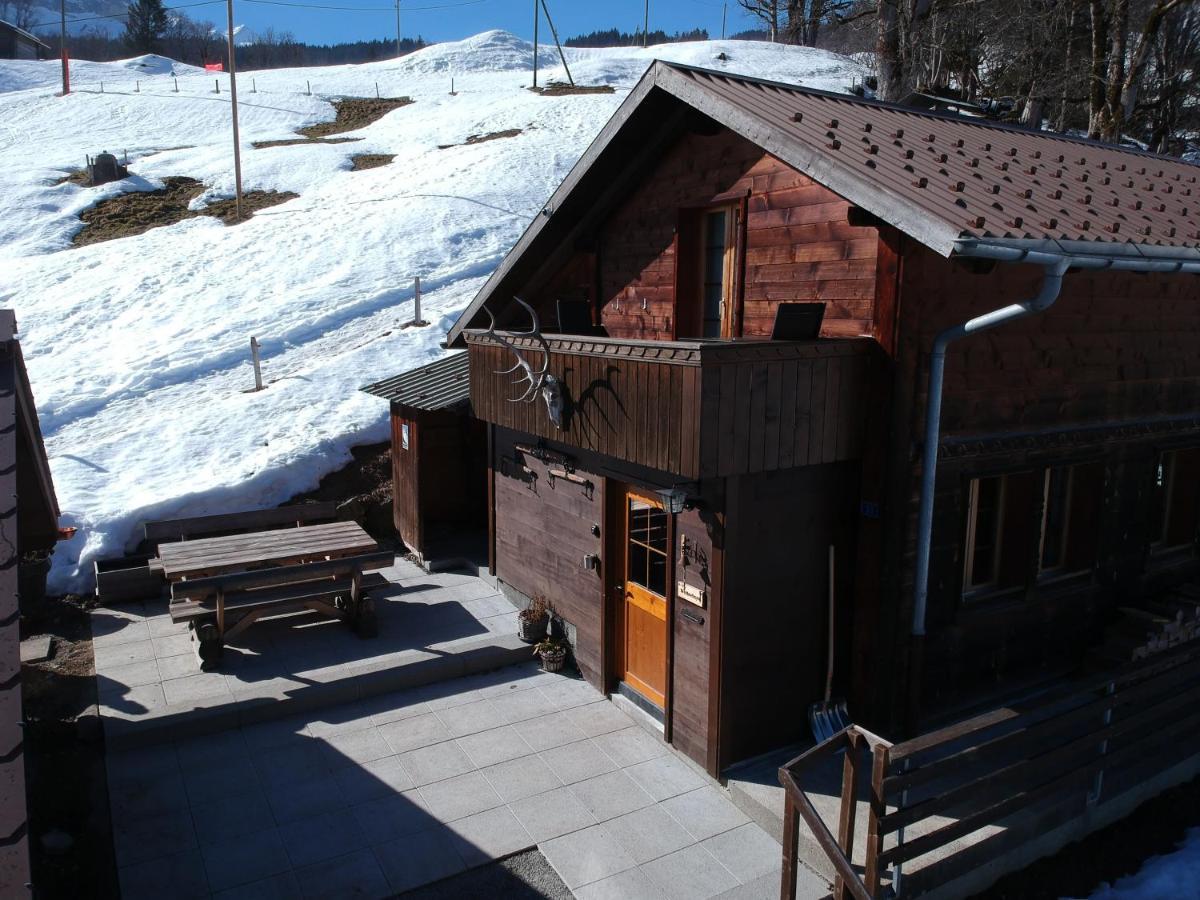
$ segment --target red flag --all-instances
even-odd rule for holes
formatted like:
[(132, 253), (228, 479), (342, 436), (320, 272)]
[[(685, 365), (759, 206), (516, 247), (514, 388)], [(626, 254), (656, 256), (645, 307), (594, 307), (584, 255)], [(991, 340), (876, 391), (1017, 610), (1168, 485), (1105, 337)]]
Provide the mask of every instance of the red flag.
[(205, 63), (204, 67), (206, 71), (219, 72), (223, 72), (224, 70), (222, 62), (217, 62), (213, 63)]

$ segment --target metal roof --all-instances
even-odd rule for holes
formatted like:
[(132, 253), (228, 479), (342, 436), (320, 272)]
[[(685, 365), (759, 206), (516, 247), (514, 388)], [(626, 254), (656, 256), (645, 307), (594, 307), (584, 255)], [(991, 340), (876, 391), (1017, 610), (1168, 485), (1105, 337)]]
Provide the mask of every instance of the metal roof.
[(965, 242), (985, 240), (991, 243), (1049, 241), (1086, 247), (1097, 256), (1137, 248), (1138, 255), (1200, 258), (1200, 165), (1093, 141), (713, 71), (655, 61), (447, 335), (453, 346), (490, 297), (518, 290), (586, 220), (605, 214), (617, 192), (633, 188), (625, 173), (652, 152), (656, 142), (682, 132), (680, 111), (695, 110), (725, 126), (879, 219), (945, 257), (961, 252)]
[(469, 401), (469, 379), (468, 356), (467, 352), (456, 352), (427, 365), (362, 387), (361, 391), (410, 407), (431, 411), (451, 408)]
[(4, 20), (0, 19), (0, 29), (9, 31), (29, 41), (38, 45), (47, 50), (51, 49), (47, 43), (28, 31), (19, 27), (14, 24)]

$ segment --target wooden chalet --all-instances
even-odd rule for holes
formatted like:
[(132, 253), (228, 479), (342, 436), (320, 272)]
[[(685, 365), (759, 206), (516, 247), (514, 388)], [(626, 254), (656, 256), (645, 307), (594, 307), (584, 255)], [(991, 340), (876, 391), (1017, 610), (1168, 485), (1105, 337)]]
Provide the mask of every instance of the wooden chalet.
[(489, 567), (516, 596), (545, 595), (566, 622), (580, 670), (601, 691), (625, 695), (660, 722), (665, 738), (715, 776), (735, 761), (808, 737), (807, 707), (822, 698), (833, 651), (833, 694), (847, 697), (854, 720), (882, 733), (901, 734), (1047, 682), (1092, 660), (1119, 608), (1196, 576), (1200, 470), (1200, 167), (1110, 146), (661, 62), (652, 66), (449, 333), (448, 346), (468, 348), (471, 415), (486, 423)]
[(17, 334), (15, 316), (11, 310), (0, 310), (0, 528), (5, 538), (0, 544), (0, 896), (27, 896), (30, 879), (20, 666), (20, 603), (37, 603), (45, 589), (46, 559), (60, 537), (58, 526), (59, 511), (32, 395)]

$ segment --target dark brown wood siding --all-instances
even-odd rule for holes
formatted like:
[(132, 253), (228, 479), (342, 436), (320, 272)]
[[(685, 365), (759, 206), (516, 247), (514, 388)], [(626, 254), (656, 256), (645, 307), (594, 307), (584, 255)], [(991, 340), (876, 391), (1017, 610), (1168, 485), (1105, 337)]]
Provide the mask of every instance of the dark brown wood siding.
[[(419, 427), (411, 410), (407, 415), (394, 405), (391, 413), (392, 437), (393, 517), (396, 530), (407, 547), (420, 555), (423, 548), (421, 525), (419, 485), (420, 479)], [(403, 430), (408, 425), (408, 448), (404, 449)]]
[(878, 241), (876, 228), (847, 224), (848, 202), (734, 133), (724, 130), (715, 135), (686, 134), (598, 228), (594, 247), (581, 248), (533, 297), (552, 324), (554, 299), (591, 299), (600, 306), (600, 318), (612, 337), (663, 340), (684, 336), (677, 302), (694, 302), (688, 268), (700, 266), (693, 253), (680, 254), (677, 237), (682, 213), (718, 204), (745, 205), (745, 244), (737, 275), (744, 304), (737, 333), (746, 336), (769, 336), (779, 302), (826, 301), (825, 336), (853, 336), (871, 333)]
[(553, 604), (558, 613), (576, 628), (575, 657), (583, 674), (590, 683), (603, 690), (603, 675), (600, 656), (603, 623), (601, 609), (603, 584), (600, 571), (583, 567), (585, 555), (601, 556), (601, 537), (593, 534), (593, 527), (604, 523), (604, 478), (582, 468), (575, 471), (590, 487), (562, 479), (550, 479), (549, 470), (555, 468), (517, 450), (515, 445), (529, 441), (529, 436), (498, 428), (495, 433), (493, 466), (495, 474), (495, 547), (497, 576), (529, 597), (541, 594)]
[(720, 760), (721, 766), (809, 737), (808, 705), (823, 698), (827, 655), (828, 563), (829, 545), (835, 546), (838, 646), (834, 688), (842, 691), (848, 679), (857, 512), (859, 500), (859, 465), (853, 461), (729, 479), (725, 502), (727, 535), (722, 602)]

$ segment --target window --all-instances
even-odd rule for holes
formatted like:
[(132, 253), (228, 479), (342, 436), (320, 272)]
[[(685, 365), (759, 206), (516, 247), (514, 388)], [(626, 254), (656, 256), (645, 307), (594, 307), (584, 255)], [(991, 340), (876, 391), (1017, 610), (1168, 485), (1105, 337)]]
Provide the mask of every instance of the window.
[(1047, 469), (1045, 473), (1043, 499), (1043, 511), (1039, 560), (1039, 572), (1057, 571), (1064, 565), (1070, 519), (1069, 515), (1074, 471), (1073, 467), (1055, 467)]
[(736, 286), (740, 265), (738, 257), (738, 242), (739, 208), (734, 204), (704, 209), (685, 209), (680, 211), (677, 246), (675, 336), (679, 338), (693, 337), (717, 339), (734, 337), (736, 328)]
[(1038, 568), (1039, 578), (1052, 578), (1090, 569), (1095, 562), (1098, 548), (1100, 514), (1103, 506), (1104, 468), (1099, 462), (1047, 468), (1044, 473)]
[(970, 591), (996, 584), (1000, 546), (1006, 476), (972, 479), (970, 486), (966, 554), (965, 590)]
[(732, 252), (734, 248), (731, 224), (735, 217), (731, 209), (719, 209), (705, 214), (703, 221), (703, 243), (701, 263), (702, 337), (717, 338), (730, 336), (726, 325), (731, 297)]
[(630, 496), (628, 503), (628, 581), (638, 585), (661, 597), (667, 596), (668, 515), (662, 508), (635, 496)]
[(1157, 552), (1172, 550), (1192, 544), (1196, 541), (1200, 504), (1200, 448), (1161, 452), (1156, 459), (1151, 488), (1151, 521), (1149, 531), (1150, 543)]

